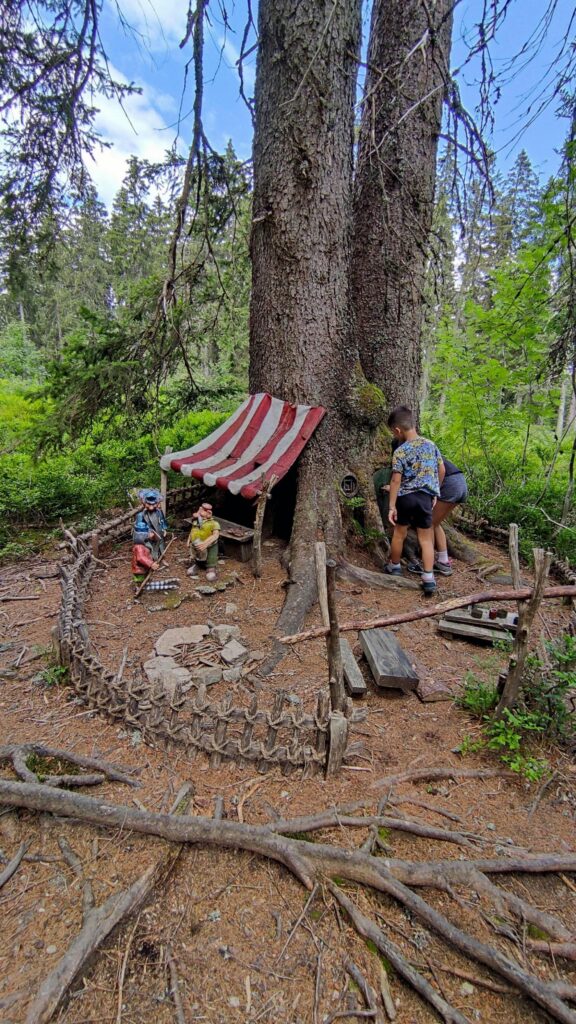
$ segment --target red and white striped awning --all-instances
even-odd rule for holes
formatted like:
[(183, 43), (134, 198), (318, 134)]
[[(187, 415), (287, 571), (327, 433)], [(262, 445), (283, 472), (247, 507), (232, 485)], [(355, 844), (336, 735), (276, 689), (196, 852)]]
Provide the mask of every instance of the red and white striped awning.
[(171, 469), (203, 481), (209, 487), (217, 486), (249, 499), (260, 494), (262, 478), (270, 479), (274, 474), (278, 480), (282, 478), (299, 455), (326, 412), (322, 406), (291, 405), (264, 392), (251, 396), (215, 431), (196, 445), (184, 451), (165, 454), (159, 462), (164, 471)]

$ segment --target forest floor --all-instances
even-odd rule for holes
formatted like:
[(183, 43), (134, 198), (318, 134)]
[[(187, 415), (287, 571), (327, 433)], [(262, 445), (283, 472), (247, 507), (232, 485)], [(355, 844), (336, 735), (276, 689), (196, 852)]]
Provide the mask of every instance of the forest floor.
[[(70, 999), (53, 1017), (63, 1024), (168, 1024), (176, 1019), (164, 951), (170, 947), (176, 964), (186, 1021), (298, 1024), (323, 1024), (344, 1010), (352, 985), (342, 966), (348, 954), (378, 990), (379, 960), (372, 946), (360, 938), (321, 885), (302, 917), (309, 894), (280, 864), (246, 852), (186, 846), (170, 876), (137, 917), (122, 924), (72, 986)], [(422, 704), (416, 695), (370, 688), (361, 702), (369, 714), (353, 731), (367, 751), (334, 778), (264, 775), (232, 763), (213, 770), (202, 755), (190, 764), (183, 756), (146, 747), (138, 734), (81, 705), (72, 689), (59, 684), (49, 647), (61, 593), (54, 552), (0, 571), (0, 744), (36, 742), (103, 759), (137, 773), (141, 789), (108, 782), (91, 793), (104, 801), (164, 811), (183, 782), (193, 783), (192, 814), (213, 815), (216, 797), (223, 797), (225, 817), (254, 824), (314, 812), (372, 796), (375, 808), (382, 793), (378, 779), (415, 768), (496, 767), (490, 754), (459, 755), (456, 751), (465, 735), (476, 735), (480, 726), (451, 700)], [(93, 884), (97, 904), (129, 884), (167, 848), (163, 840), (120, 830), (107, 830), (42, 814), (1, 809), (0, 844), (4, 861), (11, 858), (22, 841), (31, 839), (28, 857), (0, 893), (0, 1021), (24, 1022), (30, 998), (81, 927), (82, 887), (62, 857), (57, 837), (65, 835)], [(248, 648), (265, 650), (285, 595), (280, 542), (265, 542), (262, 579), (254, 580), (250, 565), (228, 560), (220, 574), (237, 573), (234, 585), (210, 597), (192, 597), (171, 609), (152, 611), (163, 595), (151, 594), (134, 603), (130, 573), (130, 544), (121, 544), (102, 554), (104, 565), (93, 580), (86, 614), (91, 638), (102, 661), (115, 672), (128, 645), (128, 664), (151, 657), (155, 640), (166, 628), (210, 621), (237, 624)], [(394, 791), (408, 817), (442, 828), (462, 828), (476, 834), (483, 857), (501, 856), (511, 842), (531, 852), (576, 853), (576, 764), (551, 747), (544, 752), (556, 773), (547, 788), (507, 776), (398, 784)], [(519, 995), (484, 968), (449, 947), (386, 895), (349, 886), (361, 908), (380, 924), (437, 989), (470, 1020), (498, 1024), (536, 1024), (549, 1019), (544, 1010)], [(468, 671), (494, 682), (506, 658), (502, 653), (439, 635), (435, 618), (399, 625), (395, 634), (406, 651), (457, 693)], [(576, 982), (576, 962), (533, 952), (520, 927), (516, 943), (496, 932), (471, 895), (425, 890), (427, 902), (540, 977)], [(291, 649), (264, 687), (284, 687), (307, 704), (328, 679), (324, 641), (314, 640)], [(557, 916), (576, 935), (576, 878), (565, 875), (505, 876), (502, 886)], [(418, 590), (376, 590), (343, 582), (337, 590), (340, 621), (398, 613), (425, 603)], [(387, 838), (395, 857), (421, 862), (475, 855), (454, 844), (393, 830)], [(399, 1024), (424, 1024), (439, 1017), (394, 973), (390, 982)], [(439, 579), (438, 600), (481, 590), (476, 568), (456, 562), (453, 576)], [(559, 601), (547, 601), (536, 626), (534, 646), (561, 635), (568, 613)], [(315, 834), (317, 841), (358, 850), (368, 830), (338, 827)], [(178, 538), (171, 550), (165, 575), (181, 577), (181, 593), (193, 593), (197, 584), (185, 577), (185, 544)], [(478, 542), (483, 559), (509, 572), (508, 555), (493, 546)], [(307, 626), (320, 624), (318, 607), (309, 616)], [(14, 778), (8, 765), (0, 765), (1, 778)]]

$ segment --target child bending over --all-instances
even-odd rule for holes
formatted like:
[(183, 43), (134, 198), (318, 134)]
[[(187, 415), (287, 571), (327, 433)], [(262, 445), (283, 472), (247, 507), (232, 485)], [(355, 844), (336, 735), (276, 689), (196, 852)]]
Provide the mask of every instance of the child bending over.
[(400, 443), (393, 454), (389, 498), (388, 518), (394, 529), (391, 545), (390, 560), (383, 572), (398, 576), (402, 574), (400, 562), (405, 537), (410, 526), (416, 529), (422, 556), (422, 588), (426, 595), (434, 594), (436, 587), (434, 572), (434, 530), (432, 524), (432, 510), (440, 494), (440, 487), (446, 471), (439, 450), (433, 442), (419, 435), (416, 429), (413, 414), (406, 406), (400, 406), (393, 410), (388, 419), (388, 424), (394, 436)]

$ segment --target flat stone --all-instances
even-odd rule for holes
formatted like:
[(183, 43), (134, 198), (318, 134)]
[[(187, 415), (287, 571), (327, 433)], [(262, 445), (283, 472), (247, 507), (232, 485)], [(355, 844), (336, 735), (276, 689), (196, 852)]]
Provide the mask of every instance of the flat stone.
[(143, 664), (144, 672), (151, 683), (160, 682), (169, 695), (173, 696), (177, 684), (186, 685), (191, 679), (191, 675), (189, 671), (176, 663), (172, 657), (163, 656), (159, 656), (150, 659)]
[(228, 683), (235, 683), (239, 681), (241, 677), (241, 669), (238, 665), (224, 670), (222, 674), (224, 681)]
[(196, 587), (196, 593), (205, 596), (210, 596), (216, 593), (216, 588), (209, 586), (203, 586), (205, 585)]
[(223, 624), (216, 624), (211, 631), (211, 635), (216, 639), (219, 644), (224, 645), (232, 638), (240, 638), (240, 629), (237, 625)]
[(229, 665), (236, 663), (242, 664), (248, 656), (249, 652), (246, 648), (235, 639), (231, 639), (221, 650), (221, 657)]
[(266, 652), (262, 650), (258, 649), (250, 651), (250, 660), (257, 662), (263, 661), (266, 657)]
[(195, 668), (193, 678), (194, 682), (199, 685), (202, 684), (209, 686), (221, 681), (223, 677), (223, 672), (221, 668), (217, 667), (211, 667), (207, 666), (196, 670)]
[(233, 602), (228, 602), (225, 606), (225, 615), (230, 616), (234, 615), (238, 610), (238, 605)]
[(172, 628), (165, 630), (155, 643), (155, 650), (157, 655), (162, 656), (176, 656), (179, 652), (179, 648), (186, 645), (193, 645), (201, 642), (209, 631), (209, 627), (205, 624), (199, 624), (186, 627)]

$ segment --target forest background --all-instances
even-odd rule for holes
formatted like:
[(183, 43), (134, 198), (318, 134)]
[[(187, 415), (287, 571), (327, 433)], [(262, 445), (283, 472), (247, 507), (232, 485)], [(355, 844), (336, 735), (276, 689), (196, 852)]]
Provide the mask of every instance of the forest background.
[[(121, 185), (108, 211), (86, 177), (75, 195), (63, 188), (30, 214), (24, 234), (7, 201), (0, 208), (2, 248), (0, 318), (0, 558), (19, 556), (62, 518), (87, 528), (100, 510), (126, 502), (126, 489), (158, 479), (158, 456), (168, 444), (175, 450), (190, 446), (215, 428), (244, 397), (248, 386), (248, 320), (250, 293), (251, 168), (237, 157), (230, 142), (224, 154), (209, 150), (210, 174), (191, 183), (196, 202), (176, 243), (178, 301), (161, 321), (158, 314), (174, 232), (174, 214), (185, 173), (185, 160), (172, 148), (159, 163), (131, 156)], [(507, 173), (500, 173), (493, 159), (491, 184), (481, 177), (469, 180), (464, 204), (454, 182), (459, 155), (444, 145), (439, 158), (434, 226), (428, 261), (421, 427), (468, 476), (471, 507), (497, 525), (519, 522), (526, 551), (535, 543), (549, 545), (572, 559), (576, 556), (576, 520), (573, 497), (576, 432), (575, 365), (566, 342), (573, 316), (574, 133), (570, 82), (555, 97), (555, 113), (566, 120), (566, 138), (557, 173), (543, 180), (523, 150)]]

